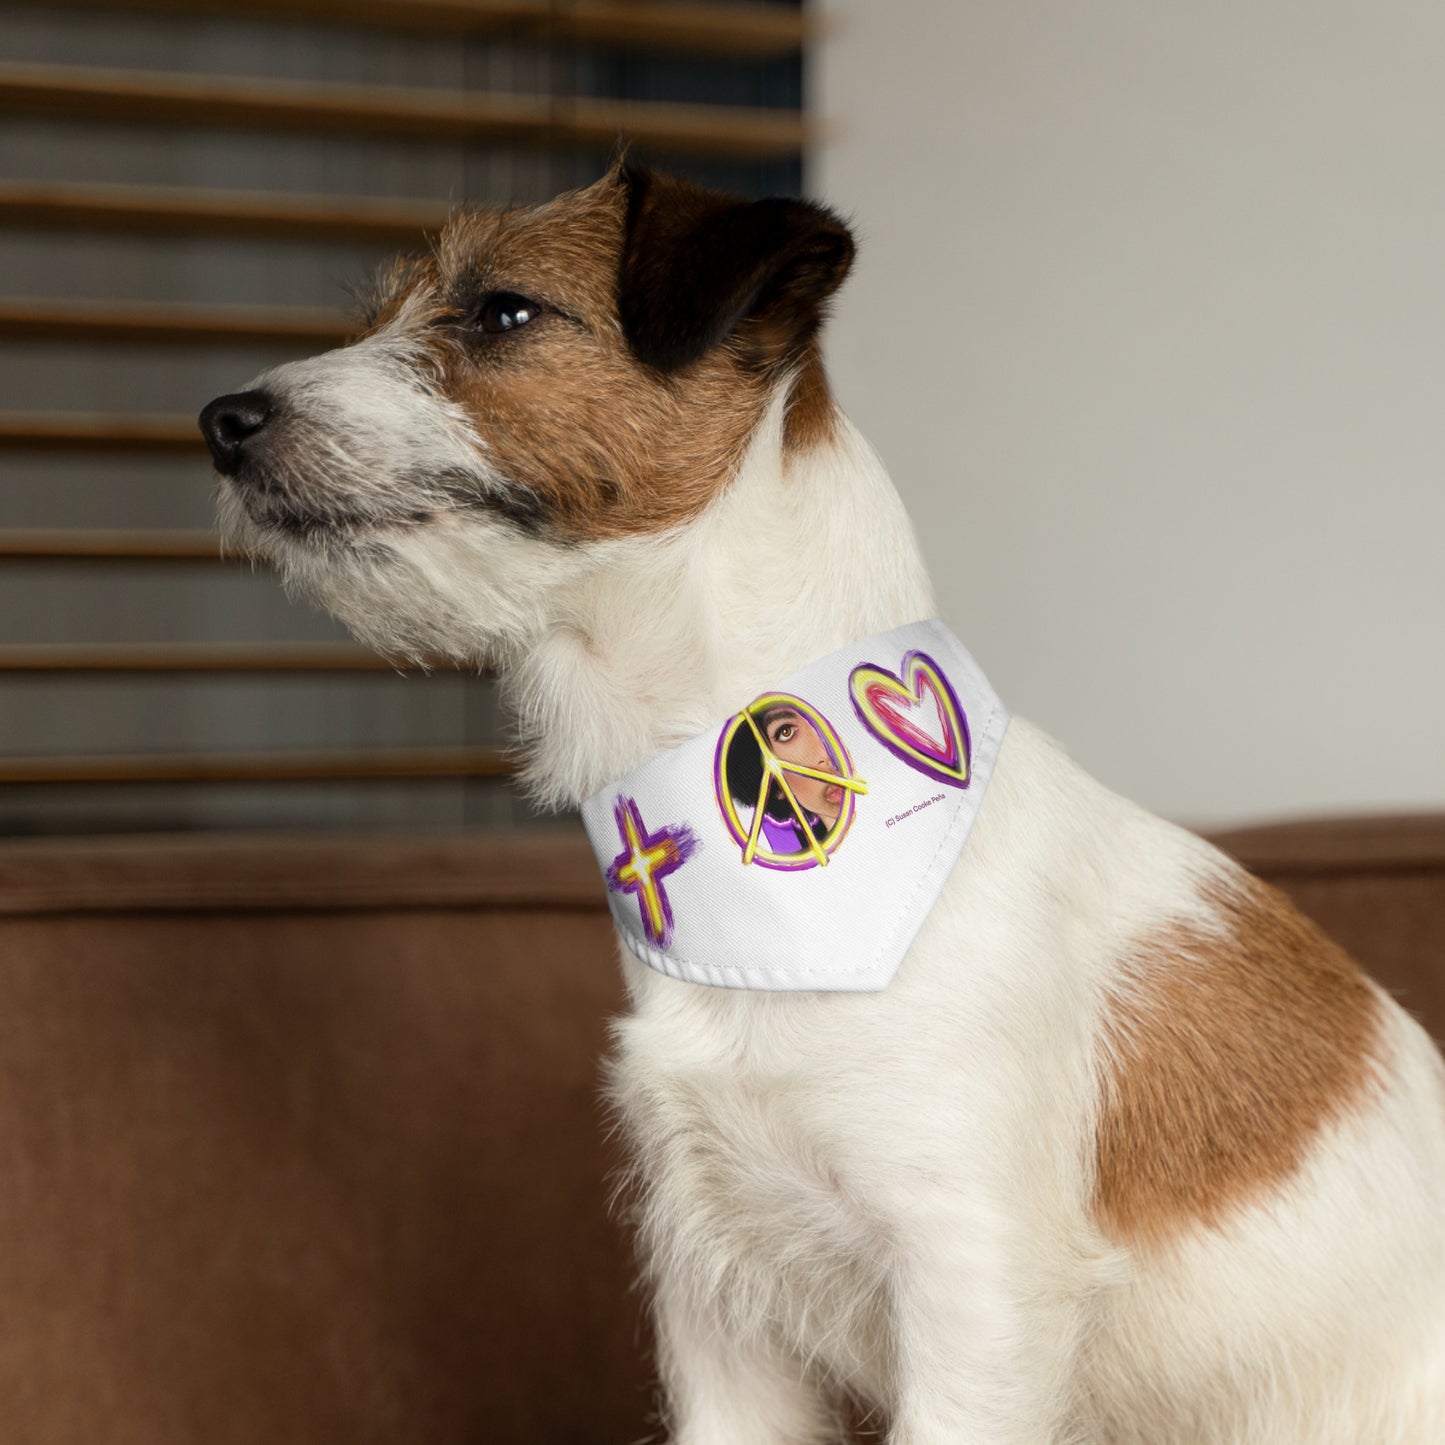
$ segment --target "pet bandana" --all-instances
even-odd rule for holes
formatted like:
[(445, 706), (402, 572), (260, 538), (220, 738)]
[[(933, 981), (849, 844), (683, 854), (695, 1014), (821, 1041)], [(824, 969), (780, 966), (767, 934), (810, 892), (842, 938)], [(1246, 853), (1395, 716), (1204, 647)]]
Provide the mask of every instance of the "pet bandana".
[(876, 991), (887, 987), (964, 846), (988, 784), (1009, 717), (974, 660), (941, 622), (932, 619), (874, 636), (812, 664), (751, 701), (710, 731), (663, 754), (583, 802), (582, 818), (605, 880), (611, 912), (629, 949), (644, 963), (679, 980), (716, 986), (768, 990)]

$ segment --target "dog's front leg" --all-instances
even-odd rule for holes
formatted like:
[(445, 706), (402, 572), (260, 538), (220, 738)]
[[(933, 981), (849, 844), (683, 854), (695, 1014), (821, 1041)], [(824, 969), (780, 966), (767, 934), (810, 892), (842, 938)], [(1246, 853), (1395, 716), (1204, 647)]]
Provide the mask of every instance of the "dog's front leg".
[(894, 1282), (894, 1394), (889, 1445), (1085, 1445), (1091, 1435), (1074, 1413), (1079, 1311), (1077, 1291), (1026, 1256), (1017, 1237), (1007, 1242), (971, 1209), (967, 1220), (948, 1213), (921, 1226), (915, 1219), (915, 1240), (924, 1245), (899, 1259)]
[(715, 1310), (690, 1298), (680, 1282), (663, 1280), (653, 1301), (659, 1366), (672, 1445), (830, 1445), (839, 1438), (838, 1414), (808, 1375), (802, 1363), (765, 1339), (747, 1338), (718, 1318)]

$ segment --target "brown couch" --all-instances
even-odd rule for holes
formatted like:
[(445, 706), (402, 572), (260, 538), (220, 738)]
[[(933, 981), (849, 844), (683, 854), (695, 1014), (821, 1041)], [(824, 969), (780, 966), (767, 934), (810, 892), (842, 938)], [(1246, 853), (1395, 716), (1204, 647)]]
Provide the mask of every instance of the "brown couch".
[[(646, 1341), (625, 1242), (604, 1208), (613, 1158), (597, 1101), (599, 1061), (621, 989), (601, 888), (577, 834), (468, 839), (164, 838), (0, 843), (0, 1439), (14, 1445), (464, 1445), (625, 1445), (655, 1431)], [(1303, 823), (1231, 834), (1220, 841), (1284, 888), (1442, 1035), (1445, 1014), (1445, 817)]]

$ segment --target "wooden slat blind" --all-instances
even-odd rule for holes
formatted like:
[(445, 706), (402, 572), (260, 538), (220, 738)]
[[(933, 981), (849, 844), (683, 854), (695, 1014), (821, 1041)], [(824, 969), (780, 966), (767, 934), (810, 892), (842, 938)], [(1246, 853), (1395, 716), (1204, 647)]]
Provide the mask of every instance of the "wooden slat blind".
[(104, 68), (21, 63), (0, 65), (0, 113), (113, 123), (391, 137), (423, 141), (609, 149), (624, 137), (660, 154), (741, 160), (798, 155), (811, 138), (808, 125), (795, 113), (739, 107), (603, 100), (582, 96), (481, 95), (437, 89), (347, 85), (339, 83), (185, 75)]
[[(554, 83), (542, 94), (528, 93), (536, 76), (503, 91), (194, 73), (16, 60), (0, 62), (0, 116), (104, 128), (172, 127), (187, 136), (285, 136), (306, 145), (401, 143), (420, 157), (442, 148), (490, 147), (539, 156), (609, 152), (622, 137), (647, 154), (728, 165), (793, 163), (820, 133), (797, 109), (576, 93)], [(796, 55), (813, 29), (796, 6), (660, 0), (50, 0), (49, 9), (115, 16), (150, 13), (191, 25), (199, 17), (396, 32), (398, 37), (484, 38), (532, 47), (600, 47), (762, 63)], [(338, 193), (330, 178), (305, 190), (279, 190), (271, 177), (244, 176), (236, 189), (46, 177), (0, 177), (0, 230), (78, 237), (105, 235), (165, 242), (416, 248), (445, 225), (451, 199)], [(481, 745), (181, 750), (37, 753), (16, 749), (0, 733), (0, 784), (88, 789), (121, 785), (255, 784), (497, 779), (514, 771), (504, 750)], [(59, 356), (102, 347), (142, 346), (158, 365), (212, 348), (266, 351), (273, 360), (339, 345), (354, 329), (346, 312), (314, 306), (23, 296), (0, 296), (0, 342)], [(112, 678), (148, 678), (156, 689), (208, 678), (240, 690), (268, 678), (356, 680), (407, 671), (417, 687), (424, 679), (351, 643), (324, 642), (2, 642), (0, 679), (27, 697), (63, 678), (80, 687), (113, 687)], [(64, 410), (0, 410), (0, 450), (12, 468), (34, 452), (37, 467), (141, 463), (206, 456), (194, 414), (118, 411), (67, 390)], [(207, 575), (179, 564), (224, 564), (215, 535), (191, 528), (16, 526), (0, 522), (0, 559), (10, 576), (66, 577), (131, 568), (177, 568), (199, 586)], [(123, 507), (125, 480), (100, 481)]]
[(201, 456), (205, 449), (195, 418), (188, 415), (161, 416), (68, 412), (0, 412), (0, 449), (75, 452), (169, 454), (182, 453)]
[(402, 666), (357, 646), (320, 643), (271, 643), (185, 644), (171, 643), (150, 645), (44, 644), (0, 644), (0, 673), (18, 674), (141, 673), (277, 673), (396, 672)]
[(484, 747), (433, 747), (306, 750), (270, 750), (259, 752), (158, 753), (0, 757), (0, 784), (66, 784), (353, 781), (376, 779), (446, 780), (508, 777), (515, 769), (499, 749)]
[(34, 300), (0, 297), (0, 339), (71, 341), (87, 343), (136, 343), (236, 345), (324, 350), (342, 343), (356, 328), (343, 313), (320, 308), (275, 308), (198, 306), (184, 303)]
[(673, 0), (50, 0), (51, 5), (78, 9), (169, 12), (371, 27), (376, 29), (463, 36), (505, 36), (547, 44), (582, 44), (676, 51), (723, 57), (760, 58), (796, 53), (815, 28), (798, 9), (727, 4), (683, 4)]
[(288, 195), (263, 192), (225, 192), (176, 188), (0, 180), (0, 225), (83, 231), (127, 232), (163, 235), (273, 236), (292, 241), (327, 240), (375, 242), (390, 246), (413, 246), (426, 234), (441, 230), (450, 208), (430, 202)]
[(0, 530), (0, 560), (9, 561), (192, 561), (215, 562), (222, 560), (218, 538), (213, 532), (197, 530), (137, 530), (64, 528)]

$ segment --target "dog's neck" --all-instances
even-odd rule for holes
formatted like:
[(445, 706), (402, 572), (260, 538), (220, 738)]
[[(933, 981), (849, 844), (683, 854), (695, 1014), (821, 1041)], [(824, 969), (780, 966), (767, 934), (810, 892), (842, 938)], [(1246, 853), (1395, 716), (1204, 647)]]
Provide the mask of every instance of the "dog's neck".
[(932, 592), (909, 521), (878, 457), (841, 414), (829, 439), (803, 451), (784, 446), (781, 396), (763, 421), (733, 482), (704, 515), (672, 535), (597, 545), (586, 571), (556, 590), (546, 629), (504, 671), (503, 688), (518, 718), (525, 754), (524, 782), (538, 799), (553, 806), (574, 804), (658, 753), (702, 731), (808, 662), (863, 637), (933, 614)]

